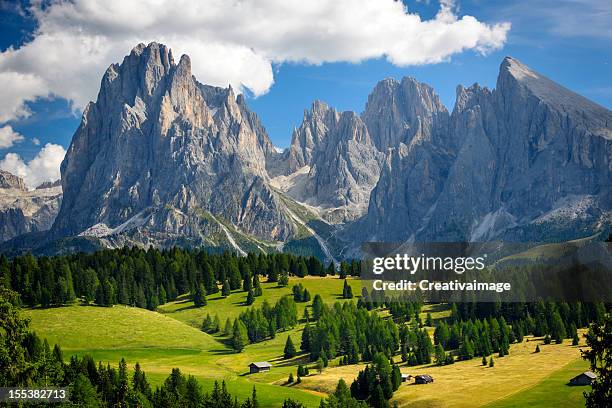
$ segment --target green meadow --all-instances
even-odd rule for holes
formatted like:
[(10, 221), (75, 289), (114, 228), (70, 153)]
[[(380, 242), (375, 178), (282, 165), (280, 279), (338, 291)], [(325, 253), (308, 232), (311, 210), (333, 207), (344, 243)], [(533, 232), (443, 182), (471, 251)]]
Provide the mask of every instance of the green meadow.
[[(89, 354), (97, 360), (116, 365), (122, 357), (132, 366), (139, 361), (152, 385), (160, 385), (175, 366), (197, 378), (205, 390), (210, 390), (215, 380), (225, 380), (231, 393), (242, 399), (250, 396), (253, 386), (257, 387), (258, 398), (262, 407), (280, 407), (285, 397), (299, 400), (309, 407), (318, 407), (321, 398), (333, 390), (339, 378), (344, 378), (349, 385), (363, 365), (339, 366), (337, 358), (320, 374), (315, 370), (298, 385), (285, 384), (290, 372), (295, 376), (297, 364), (309, 364), (304, 354), (287, 361), (283, 357), (283, 348), (289, 335), (298, 349), (304, 322), (290, 330), (278, 333), (275, 338), (247, 346), (242, 353), (234, 353), (224, 335), (210, 335), (199, 330), (206, 315), (219, 316), (222, 327), (227, 318), (234, 319), (245, 309), (246, 292), (236, 291), (224, 299), (219, 293), (208, 297), (206, 306), (197, 308), (185, 297), (161, 306), (156, 312), (119, 305), (104, 307), (78, 305), (44, 309), (29, 309), (24, 312), (30, 319), (33, 330), (50, 342), (60, 344), (65, 356)], [(428, 373), (435, 377), (435, 383), (424, 386), (402, 385), (393, 397), (400, 407), (467, 407), (478, 406), (496, 408), (531, 406), (579, 407), (584, 405), (582, 394), (586, 387), (570, 387), (566, 385), (569, 378), (586, 369), (586, 363), (580, 359), (579, 348), (569, 344), (541, 346), (542, 352), (534, 355), (533, 350), (542, 339), (526, 338), (522, 344), (513, 344), (509, 355), (497, 360), (494, 368), (481, 367), (479, 358), (443, 367), (432, 366), (401, 367), (402, 372), (414, 374)], [(319, 293), (326, 302), (344, 301), (341, 297), (343, 281), (332, 277), (322, 278), (309, 277), (301, 279), (291, 279), (288, 287), (278, 287), (276, 283), (262, 282), (263, 295), (257, 298), (253, 306), (259, 306), (265, 299), (272, 305), (281, 297), (291, 293), (293, 284), (302, 283), (313, 296)], [(422, 319), (430, 312), (435, 320), (448, 317), (449, 311), (447, 305), (424, 305)], [(268, 361), (274, 366), (269, 373), (248, 374), (248, 364), (254, 361)], [(361, 291), (360, 281), (349, 278), (356, 299)], [(298, 303), (298, 316), (302, 316), (309, 303)]]

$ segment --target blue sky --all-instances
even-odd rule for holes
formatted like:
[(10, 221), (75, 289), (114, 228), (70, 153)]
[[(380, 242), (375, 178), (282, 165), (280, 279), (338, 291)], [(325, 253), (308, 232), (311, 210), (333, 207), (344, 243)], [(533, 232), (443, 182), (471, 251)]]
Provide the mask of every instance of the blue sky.
[[(608, 108), (612, 109), (612, 24), (612, 8), (609, 1), (593, 1), (583, 0), (561, 1), (552, 10), (549, 2), (537, 0), (525, 1), (472, 1), (459, 1), (454, 7), (458, 16), (471, 15), (485, 23), (510, 22), (512, 26), (502, 47), (485, 55), (473, 50), (453, 54), (445, 62), (414, 66), (396, 66), (384, 58), (366, 59), (358, 63), (344, 62), (313, 64), (293, 62), (272, 63), (274, 83), (264, 95), (249, 98), (249, 104), (262, 120), (275, 146), (286, 147), (290, 142), (292, 129), (300, 123), (304, 110), (317, 98), (340, 110), (362, 111), (370, 91), (379, 80), (388, 77), (412, 76), (433, 86), (449, 110), (453, 107), (457, 84), (469, 85), (475, 82), (494, 88), (499, 65), (504, 56), (511, 55), (534, 69), (565, 86)], [(0, 160), (9, 152), (17, 153), (26, 161), (34, 157), (45, 143), (55, 143), (67, 148), (72, 136), (80, 121), (80, 110), (72, 108), (70, 102), (62, 98), (39, 98), (33, 102), (28, 102), (29, 116), (5, 122), (25, 138), (9, 148), (0, 149)], [(0, 50), (4, 52), (10, 47), (17, 49), (33, 39), (36, 20), (16, 7), (13, 2), (0, 1)], [(408, 10), (419, 14), (425, 20), (434, 17), (440, 5), (433, 1), (407, 1)], [(65, 61), (64, 64), (78, 64), (80, 61)], [(127, 54), (130, 49), (123, 49), (120, 54)], [(39, 139), (40, 144), (33, 143), (33, 138)]]

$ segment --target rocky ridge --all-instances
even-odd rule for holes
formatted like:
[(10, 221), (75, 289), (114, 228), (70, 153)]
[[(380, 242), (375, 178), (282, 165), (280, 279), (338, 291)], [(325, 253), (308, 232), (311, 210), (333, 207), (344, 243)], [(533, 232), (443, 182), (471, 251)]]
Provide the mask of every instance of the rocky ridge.
[(28, 191), (23, 180), (19, 177), (5, 171), (0, 171), (0, 242), (6, 241), (23, 234), (31, 232), (45, 231), (50, 229), (57, 214), (61, 202), (62, 194), (61, 186), (39, 186), (36, 190)]
[(432, 88), (411, 78), (381, 80), (373, 89), (362, 114), (338, 111), (320, 101), (314, 102), (294, 131), (290, 147), (278, 154), (256, 114), (248, 108), (245, 98), (232, 90), (200, 84), (192, 75), (189, 57), (183, 55), (176, 64), (170, 50), (162, 44), (137, 45), (121, 64), (111, 64), (103, 78), (97, 101), (89, 104), (62, 165), (63, 204), (51, 231), (54, 238), (81, 236), (98, 237), (106, 246), (135, 245), (198, 245), (229, 248), (241, 253), (249, 251), (297, 250), (332, 259), (358, 255), (361, 241), (460, 241), (499, 240), (532, 241), (570, 240), (611, 229), (612, 112), (566, 89), (514, 59), (503, 59), (495, 90), (479, 86), (458, 87), (455, 108), (449, 113)]

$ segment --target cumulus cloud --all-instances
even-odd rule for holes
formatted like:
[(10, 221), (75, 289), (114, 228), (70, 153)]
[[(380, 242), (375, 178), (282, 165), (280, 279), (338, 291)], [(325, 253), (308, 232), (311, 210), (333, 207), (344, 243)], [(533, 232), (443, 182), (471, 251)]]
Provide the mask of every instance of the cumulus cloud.
[(17, 142), (21, 141), (25, 138), (22, 135), (14, 131), (10, 125), (7, 125), (0, 128), (0, 149), (8, 148), (13, 146)]
[(47, 143), (33, 159), (26, 163), (17, 153), (7, 153), (4, 158), (0, 162), (0, 169), (7, 171), (24, 179), (25, 184), (30, 188), (34, 188), (46, 181), (54, 181), (60, 178), (60, 165), (66, 153), (61, 145)]
[(49, 2), (35, 2), (30, 10), (39, 24), (32, 41), (17, 49), (11, 48), (0, 54), (0, 86), (9, 92), (0, 104), (0, 121), (28, 115), (24, 102), (40, 97), (59, 96), (72, 100), (76, 108), (82, 108), (95, 97), (102, 74), (109, 64), (119, 61), (136, 43), (162, 42), (171, 47), (176, 55), (186, 53), (191, 56), (193, 72), (201, 82), (222, 86), (230, 85), (242, 91), (248, 90), (257, 96), (267, 92), (274, 82), (272, 64), (289, 62), (315, 64), (344, 61), (355, 62), (382, 57), (399, 66), (444, 62), (454, 54), (467, 50), (486, 53), (504, 46), (510, 23), (486, 24), (471, 16), (458, 16), (452, 0), (441, 0), (438, 14), (430, 20), (423, 20), (401, 2), (392, 0), (318, 0), (204, 1), (182, 0), (169, 1), (147, 0), (136, 2), (121, 0), (77, 0), (67, 1), (53, 0)]

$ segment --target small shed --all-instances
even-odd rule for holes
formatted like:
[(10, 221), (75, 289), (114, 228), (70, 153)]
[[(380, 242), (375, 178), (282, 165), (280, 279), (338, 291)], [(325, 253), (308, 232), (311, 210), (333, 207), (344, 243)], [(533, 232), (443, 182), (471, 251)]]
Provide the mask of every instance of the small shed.
[(425, 374), (423, 375), (419, 375), (415, 376), (415, 384), (424, 384), (433, 383), (434, 380), (433, 379), (430, 375)]
[(587, 371), (582, 373), (571, 379), (570, 380), (570, 385), (578, 386), (591, 385), (593, 381), (597, 378), (596, 374), (590, 371)]
[(410, 380), (412, 377), (412, 375), (403, 373), (401, 375), (401, 380), (402, 382), (406, 382)]
[(272, 366), (270, 363), (266, 362), (252, 362), (249, 366), (251, 374), (255, 373), (264, 372), (270, 371)]

